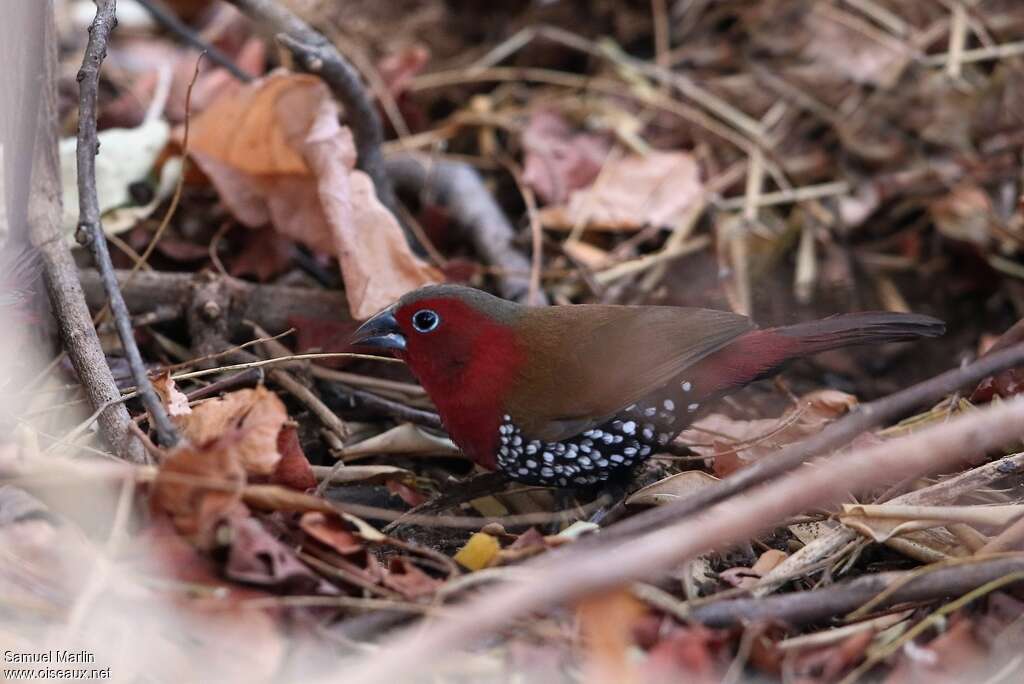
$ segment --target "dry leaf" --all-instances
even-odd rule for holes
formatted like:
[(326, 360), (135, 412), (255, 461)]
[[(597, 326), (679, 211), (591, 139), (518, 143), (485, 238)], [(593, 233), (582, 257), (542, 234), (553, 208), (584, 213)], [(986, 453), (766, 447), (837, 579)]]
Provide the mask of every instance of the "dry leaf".
[(719, 478), (699, 470), (692, 470), (672, 475), (636, 491), (626, 499), (626, 505), (657, 506), (690, 496), (700, 490), (720, 482)]
[(634, 630), (641, 619), (646, 613), (646, 607), (626, 590), (620, 589), (593, 595), (580, 602), (577, 612), (585, 651), (586, 671), (583, 681), (605, 683), (637, 682), (642, 681), (637, 665), (628, 655), (635, 643)]
[(711, 414), (699, 420), (681, 434), (679, 439), (691, 445), (691, 449), (699, 455), (714, 458), (715, 475), (723, 477), (755, 460), (772, 453), (794, 442), (821, 431), (825, 426), (857, 405), (857, 399), (853, 396), (837, 390), (820, 390), (803, 396), (778, 419), (736, 420), (720, 414)]
[(154, 509), (168, 514), (179, 533), (188, 537), (202, 549), (213, 547), (215, 528), (228, 517), (245, 515), (246, 510), (241, 501), (241, 493), (246, 481), (245, 471), (241, 465), (238, 448), (244, 437), (239, 431), (228, 431), (219, 438), (200, 445), (187, 445), (178, 448), (161, 464), (153, 486), (152, 503)]
[(325, 479), (330, 476), (330, 484), (340, 484), (361, 483), (365, 484), (389, 482), (397, 478), (414, 479), (415, 474), (406, 469), (388, 465), (347, 465), (336, 470), (332, 467), (324, 466), (318, 466), (313, 469), (314, 474), (318, 474)]
[(853, 81), (888, 88), (894, 86), (908, 64), (911, 56), (906, 45), (880, 31), (872, 30), (869, 24), (852, 15), (821, 3), (815, 3), (804, 20), (810, 39), (805, 48), (805, 55), (826, 69), (843, 75)]
[(411, 423), (404, 423), (385, 432), (343, 449), (339, 457), (346, 461), (368, 456), (382, 454), (427, 455), (456, 455), (462, 452), (449, 439), (436, 436)]
[(231, 579), (256, 585), (273, 587), (278, 590), (296, 594), (338, 594), (337, 588), (315, 574), (298, 559), (294, 550), (277, 539), (254, 517), (233, 518), (229, 521), (230, 545), (227, 562), (224, 568), (225, 575)]
[(569, 230), (579, 223), (591, 229), (614, 231), (635, 231), (647, 226), (671, 227), (679, 223), (695, 203), (701, 201), (703, 187), (697, 162), (690, 153), (655, 151), (645, 155), (631, 155), (608, 161), (601, 176), (601, 182), (572, 193), (567, 204), (544, 208), (538, 213), (545, 226)]
[(246, 471), (251, 474), (264, 475), (272, 474), (280, 459), (278, 448), (278, 436), (287, 419), (287, 413), (284, 405), (275, 393), (261, 386), (253, 389), (245, 389), (232, 392), (220, 398), (201, 403), (194, 407), (191, 414), (178, 417), (177, 422), (186, 438), (196, 445), (201, 445), (216, 439), (230, 431), (236, 431), (239, 439), (235, 452)]
[(522, 135), (523, 157), (523, 182), (534, 190), (542, 201), (549, 204), (562, 204), (568, 201), (572, 192), (588, 186), (596, 179), (609, 152), (610, 145), (605, 137), (589, 133), (576, 133), (561, 115), (548, 109), (538, 109), (533, 111)]
[(318, 512), (308, 512), (302, 515), (299, 525), (306, 534), (343, 555), (348, 555), (361, 552), (365, 547), (360, 536), (351, 531), (339, 518)]
[(320, 78), (277, 71), (213, 102), (192, 124), (190, 148), (198, 164), (211, 179), (231, 212), (248, 227), (259, 227), (269, 221), (282, 234), (319, 251), (332, 254), (339, 258), (351, 315), (358, 319), (366, 318), (412, 289), (440, 280), (440, 273), (413, 255), (396, 220), (378, 200), (369, 177), (355, 169), (356, 154), (350, 131), (338, 124), (340, 110)]
[(300, 444), (296, 427), (287, 423), (280, 431), (277, 438), (277, 449), (281, 457), (277, 464), (271, 477), (271, 482), (296, 490), (303, 491), (316, 487), (317, 481), (311, 466)]
[(174, 418), (190, 414), (192, 412), (187, 396), (178, 389), (169, 371), (165, 371), (151, 380), (153, 387), (170, 416)]
[(464, 567), (472, 571), (480, 570), (489, 566), (494, 563), (501, 549), (500, 543), (492, 535), (477, 531), (454, 556), (454, 560)]
[(433, 594), (442, 583), (440, 580), (431, 577), (418, 568), (415, 564), (402, 557), (394, 557), (389, 560), (387, 571), (381, 580), (384, 585), (401, 593), (408, 599), (413, 599)]

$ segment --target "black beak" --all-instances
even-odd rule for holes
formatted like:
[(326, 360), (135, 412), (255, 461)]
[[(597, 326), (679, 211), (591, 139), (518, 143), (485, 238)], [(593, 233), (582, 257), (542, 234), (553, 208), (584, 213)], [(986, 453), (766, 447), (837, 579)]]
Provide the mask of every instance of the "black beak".
[(388, 308), (375, 315), (363, 323), (355, 332), (350, 340), (351, 344), (356, 345), (374, 347), (381, 349), (389, 349), (404, 350), (406, 346), (406, 341), (400, 330), (392, 308)]

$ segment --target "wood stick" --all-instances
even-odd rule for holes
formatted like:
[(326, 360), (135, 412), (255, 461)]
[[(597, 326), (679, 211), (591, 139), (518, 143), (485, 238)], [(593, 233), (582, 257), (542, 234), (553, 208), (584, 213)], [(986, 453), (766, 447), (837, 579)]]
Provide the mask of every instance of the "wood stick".
[(28, 204), (28, 219), (31, 243), (38, 249), (43, 261), (46, 287), (63, 344), (93, 409), (108, 407), (98, 415), (100, 433), (111, 449), (126, 461), (146, 464), (150, 459), (141, 444), (129, 434), (130, 416), (124, 404), (117, 401), (121, 396), (102, 350), (77, 274), (77, 268), (61, 230), (62, 215), (60, 170), (58, 157), (57, 80), (58, 65), (56, 29), (54, 25), (52, 3), (43, 10), (43, 74), (39, 81), (41, 92), (39, 111), (36, 115), (35, 149)]
[(77, 149), (77, 177), (80, 213), (77, 233), (78, 239), (89, 247), (97, 265), (125, 354), (142, 401), (148, 411), (162, 446), (171, 447), (179, 441), (178, 431), (172, 423), (151, 384), (135, 340), (129, 312), (117, 283), (100, 217), (96, 181), (96, 156), (99, 150), (97, 134), (97, 103), (100, 69), (105, 55), (110, 34), (116, 24), (116, 0), (97, 0), (97, 11), (91, 27), (82, 65), (77, 77), (79, 84), (79, 119)]

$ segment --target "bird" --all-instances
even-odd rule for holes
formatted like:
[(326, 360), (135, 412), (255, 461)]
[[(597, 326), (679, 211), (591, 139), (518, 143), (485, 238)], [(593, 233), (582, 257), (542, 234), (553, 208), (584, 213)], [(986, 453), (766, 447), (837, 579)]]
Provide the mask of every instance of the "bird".
[(585, 304), (525, 306), (467, 286), (443, 283), (415, 289), (364, 322), (352, 335), (351, 344), (389, 352), (405, 362), (434, 403), (452, 441), (475, 463), (525, 484), (565, 488), (590, 487), (623, 476), (670, 442), (719, 398), (754, 381), (774, 374), (790, 361), (834, 348), (914, 340), (944, 334), (944, 322), (926, 315), (889, 312), (848, 313), (782, 327), (758, 328), (749, 317), (726, 311), (688, 307)]

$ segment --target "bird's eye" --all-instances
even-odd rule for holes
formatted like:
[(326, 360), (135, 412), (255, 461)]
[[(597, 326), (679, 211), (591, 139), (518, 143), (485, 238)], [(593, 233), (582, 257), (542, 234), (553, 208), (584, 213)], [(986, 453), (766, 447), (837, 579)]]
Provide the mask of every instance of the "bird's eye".
[(415, 330), (421, 333), (431, 332), (437, 328), (440, 322), (440, 317), (435, 311), (427, 309), (423, 309), (416, 312), (412, 317), (412, 324)]

